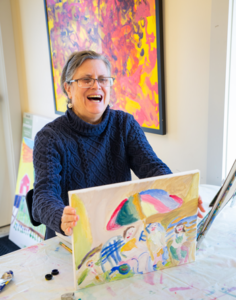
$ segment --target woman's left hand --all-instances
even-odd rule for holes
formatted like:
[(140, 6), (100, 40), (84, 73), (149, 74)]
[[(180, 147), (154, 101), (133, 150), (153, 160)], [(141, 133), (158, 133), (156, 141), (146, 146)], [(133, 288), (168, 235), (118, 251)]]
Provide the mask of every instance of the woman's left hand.
[(203, 202), (201, 196), (199, 196), (198, 201), (198, 209), (199, 207), (198, 216), (199, 218), (203, 218), (203, 214), (202, 216), (201, 212), (205, 212), (205, 210), (203, 206)]

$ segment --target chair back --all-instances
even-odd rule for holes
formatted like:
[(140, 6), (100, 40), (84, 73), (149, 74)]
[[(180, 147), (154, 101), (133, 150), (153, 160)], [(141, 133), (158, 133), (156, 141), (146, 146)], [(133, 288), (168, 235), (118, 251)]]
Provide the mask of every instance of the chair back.
[(33, 197), (33, 189), (31, 189), (31, 191), (30, 189), (26, 195), (26, 201), (29, 215), (31, 223), (33, 224), (31, 225), (37, 226), (41, 225), (41, 223), (34, 220), (32, 215), (32, 211)]

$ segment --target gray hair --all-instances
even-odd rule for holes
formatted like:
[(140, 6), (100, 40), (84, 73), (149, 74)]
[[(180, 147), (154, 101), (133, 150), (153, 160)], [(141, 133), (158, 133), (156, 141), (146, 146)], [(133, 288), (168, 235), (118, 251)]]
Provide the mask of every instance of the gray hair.
[(83, 63), (83, 62), (89, 59), (100, 60), (102, 60), (105, 64), (109, 72), (109, 76), (111, 73), (111, 65), (108, 59), (103, 55), (96, 52), (92, 50), (86, 50), (82, 51), (77, 51), (72, 53), (67, 60), (63, 68), (61, 78), (61, 86), (62, 90), (66, 95), (68, 99), (68, 103), (72, 102), (71, 101), (68, 97), (67, 93), (64, 87), (64, 83), (67, 82), (67, 83), (71, 80), (72, 80), (75, 73), (78, 67), (79, 68)]

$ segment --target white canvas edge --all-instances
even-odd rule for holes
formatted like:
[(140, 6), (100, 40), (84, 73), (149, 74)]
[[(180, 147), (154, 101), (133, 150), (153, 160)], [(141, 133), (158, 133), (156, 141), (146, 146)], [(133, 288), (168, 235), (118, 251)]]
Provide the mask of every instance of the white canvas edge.
[[(152, 180), (159, 179), (171, 178), (173, 177), (182, 176), (186, 175), (199, 173), (199, 185), (200, 183), (200, 170), (196, 169), (196, 170), (182, 172), (165, 175), (160, 175), (158, 176), (141, 179), (130, 181), (117, 183), (94, 187), (81, 189), (70, 191), (68, 191), (69, 199), (69, 203), (71, 207), (71, 196), (75, 193), (80, 192), (84, 193), (88, 191), (98, 190), (105, 189), (109, 189), (120, 185), (125, 186), (129, 185), (131, 183), (139, 183), (140, 181), (145, 182), (154, 181)], [(75, 291), (81, 290), (77, 288), (76, 277), (75, 262), (75, 258), (73, 254), (74, 246), (74, 236), (72, 233), (72, 253), (74, 282), (74, 287)], [(195, 241), (195, 245), (197, 243), (196, 239)], [(196, 256), (196, 252), (195, 250), (195, 254)]]
[(178, 176), (190, 175), (191, 174), (199, 173), (199, 179), (200, 177), (200, 172), (197, 168), (196, 170), (187, 171), (183, 172), (170, 174), (166, 175), (161, 175), (153, 177), (151, 177), (143, 179), (134, 180), (123, 182), (122, 182), (111, 184), (100, 186), (93, 187), (69, 191), (68, 192), (69, 198), (72, 194), (77, 193), (86, 193), (89, 189), (89, 191), (98, 190), (103, 190), (122, 185), (122, 186), (126, 186), (132, 183), (133, 184), (139, 183), (140, 181), (145, 182), (153, 181), (153, 180), (170, 178)]
[[(72, 256), (73, 268), (73, 272), (74, 288), (76, 292), (77, 289), (76, 277), (75, 262), (75, 256), (73, 255), (74, 247), (74, 236), (72, 232), (72, 244), (71, 242), (72, 246), (71, 244), (72, 248)], [(71, 207), (71, 197), (69, 194), (69, 204)]]

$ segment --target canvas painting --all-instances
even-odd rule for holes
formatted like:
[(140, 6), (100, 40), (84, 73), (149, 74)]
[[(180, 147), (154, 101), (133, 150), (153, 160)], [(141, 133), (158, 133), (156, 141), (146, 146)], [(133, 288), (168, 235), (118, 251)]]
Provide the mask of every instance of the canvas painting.
[(11, 224), (10, 228), (9, 239), (21, 248), (27, 247), (38, 243), (44, 240), (46, 227), (42, 225), (36, 227), (32, 225), (29, 216), (25, 197), (28, 191), (33, 188), (34, 178), (33, 155), (34, 138), (37, 132), (45, 125), (51, 120), (49, 119), (26, 113), (24, 113), (22, 133), (22, 140), (20, 160), (19, 166), (16, 186), (14, 203), (12, 213)]
[(43, 225), (36, 227), (32, 225), (29, 216), (25, 197), (28, 191), (33, 188), (34, 177), (33, 158), (33, 140), (27, 138), (23, 138), (22, 143), (21, 155), (20, 160), (15, 197), (12, 215), (10, 233), (10, 239), (21, 248), (27, 247), (40, 242), (44, 239), (46, 227)]
[(66, 111), (67, 100), (60, 87), (60, 79), (63, 67), (70, 54), (75, 51), (90, 50), (105, 54), (111, 63), (112, 67), (112, 76), (116, 78), (112, 90), (110, 103), (113, 109), (123, 110), (133, 115), (145, 131), (161, 134), (165, 134), (165, 110), (164, 87), (164, 67), (162, 33), (162, 0), (123, 1), (109, 0), (94, 1), (90, 0), (45, 0), (45, 7), (48, 35), (52, 77), (56, 113), (62, 113)]
[(69, 192), (70, 205), (75, 208), (80, 219), (73, 231), (73, 240), (72, 244), (73, 252), (74, 283), (76, 289), (84, 288), (100, 284), (151, 272), (195, 261), (198, 196), (199, 174), (197, 170), (191, 172), (162, 176), (129, 182), (121, 183)]

